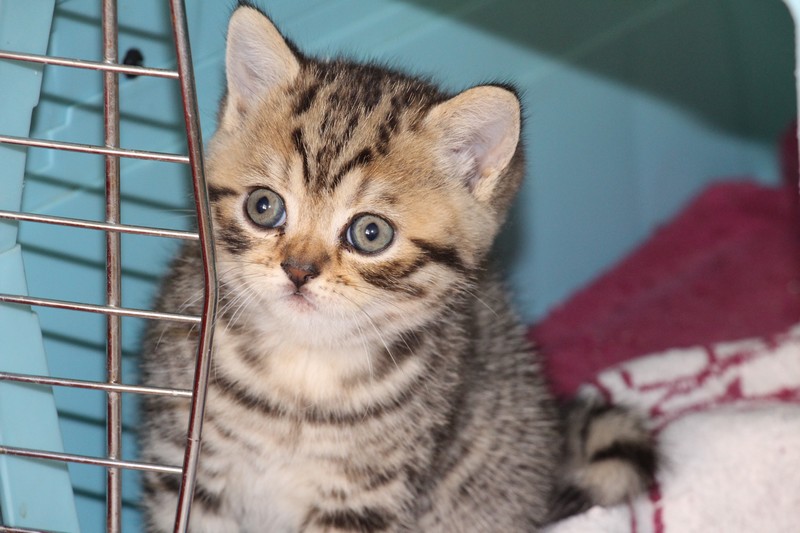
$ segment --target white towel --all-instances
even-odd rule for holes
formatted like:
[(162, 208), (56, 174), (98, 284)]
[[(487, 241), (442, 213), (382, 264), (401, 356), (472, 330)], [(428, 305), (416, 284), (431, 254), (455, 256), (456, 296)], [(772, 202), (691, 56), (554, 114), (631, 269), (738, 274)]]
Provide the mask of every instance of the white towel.
[(584, 392), (604, 394), (610, 401), (638, 409), (649, 418), (664, 456), (664, 465), (653, 490), (628, 504), (611, 508), (595, 508), (550, 527), (547, 533), (800, 533), (800, 325), (787, 332), (773, 337), (670, 351), (634, 359), (602, 372)]

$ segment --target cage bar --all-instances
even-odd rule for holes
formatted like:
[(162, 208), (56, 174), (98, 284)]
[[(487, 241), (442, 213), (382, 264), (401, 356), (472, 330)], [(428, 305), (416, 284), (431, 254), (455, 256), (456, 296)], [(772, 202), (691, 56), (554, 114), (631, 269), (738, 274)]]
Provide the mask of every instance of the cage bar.
[(71, 58), (22, 53), (0, 50), (0, 59), (6, 59), (57, 66), (61, 66), (91, 70), (102, 71), (109, 71), (124, 74), (138, 76), (147, 76), (174, 79), (178, 79), (178, 73), (173, 70), (135, 66), (113, 63), (105, 63)]
[(195, 232), (189, 232), (185, 231), (124, 224), (113, 224), (86, 220), (29, 213), (24, 213), (0, 210), (0, 219), (36, 222), (73, 227), (123, 233), (189, 240), (197, 240), (200, 236)]
[(196, 324), (200, 323), (204, 318), (196, 316), (128, 308), (107, 306), (74, 302), (45, 298), (4, 294), (0, 294), (0, 302), (39, 306), (111, 315), (160, 320), (166, 320)]
[(116, 147), (104, 147), (84, 144), (18, 137), (5, 135), (0, 135), (0, 143), (40, 148), (45, 148), (120, 157), (178, 163), (189, 164), (189, 159), (187, 156), (149, 151), (139, 150), (133, 150)]
[[(103, 107), (105, 147), (116, 149), (120, 147), (119, 84), (118, 73), (108, 70), (103, 72)], [(121, 305), (121, 247), (119, 232), (105, 232), (106, 248), (106, 306), (118, 309)], [(106, 417), (106, 455), (112, 462), (122, 458), (122, 396), (118, 391), (108, 390), (107, 394)], [(106, 314), (106, 379), (109, 384), (118, 386), (121, 382), (121, 316), (114, 314)], [(122, 497), (122, 471), (112, 463), (106, 470), (106, 532), (119, 533), (121, 529)], [(120, 223), (120, 158), (110, 154), (105, 156), (105, 205), (106, 223), (115, 225)], [(118, 39), (117, 0), (102, 0), (103, 63), (111, 65), (118, 63)]]
[(128, 385), (119, 383), (115, 384), (104, 382), (97, 382), (93, 381), (30, 375), (6, 372), (0, 372), (0, 380), (12, 381), (22, 383), (53, 386), (61, 386), (94, 390), (111, 391), (133, 393), (145, 395), (156, 395), (191, 398), (192, 394), (191, 390), (185, 389), (154, 387), (135, 385)]
[(180, 474), (182, 471), (181, 467), (155, 464), (106, 458), (100, 458), (74, 454), (36, 450), (7, 446), (0, 446), (0, 454), (5, 454), (23, 457), (74, 463), (107, 467), (109, 470), (114, 469), (124, 468), (132, 470), (161, 472), (171, 474)]
[(214, 259), (214, 244), (211, 224), (207, 185), (205, 180), (202, 138), (194, 80), (194, 76), (185, 9), (183, 0), (170, 0), (170, 8), (182, 98), (187, 137), (187, 143), (196, 205), (198, 233), (200, 240), (204, 279), (204, 299), (193, 385), (193, 397), (190, 413), (178, 506), (174, 529), (175, 533), (187, 531), (188, 527), (200, 448), (200, 443), (213, 339), (213, 320), (216, 314), (218, 299), (217, 276)]

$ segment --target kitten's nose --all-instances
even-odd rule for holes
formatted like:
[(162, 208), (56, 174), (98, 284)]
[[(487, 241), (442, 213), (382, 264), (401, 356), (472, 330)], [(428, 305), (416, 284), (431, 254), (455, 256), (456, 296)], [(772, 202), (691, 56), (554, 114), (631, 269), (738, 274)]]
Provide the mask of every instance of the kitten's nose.
[(298, 289), (307, 282), (318, 275), (318, 269), (312, 264), (299, 264), (290, 260), (281, 263), (281, 266), (289, 278)]

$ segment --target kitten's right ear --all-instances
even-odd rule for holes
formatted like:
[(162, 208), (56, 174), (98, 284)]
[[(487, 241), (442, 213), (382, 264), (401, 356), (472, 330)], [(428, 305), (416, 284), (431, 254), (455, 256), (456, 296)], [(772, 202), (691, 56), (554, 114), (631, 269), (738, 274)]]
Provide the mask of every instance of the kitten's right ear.
[(245, 4), (235, 10), (229, 22), (226, 49), (226, 65), (227, 93), (221, 113), (220, 127), (231, 128), (240, 123), (244, 115), (255, 106), (271, 91), (278, 87), (289, 83), (296, 77), (300, 69), (300, 61), (272, 22), (256, 8)]

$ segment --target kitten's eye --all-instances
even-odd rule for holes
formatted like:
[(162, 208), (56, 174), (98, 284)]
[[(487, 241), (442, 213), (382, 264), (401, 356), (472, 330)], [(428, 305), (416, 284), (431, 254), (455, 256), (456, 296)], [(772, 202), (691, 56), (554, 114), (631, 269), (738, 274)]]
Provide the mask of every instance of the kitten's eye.
[(379, 252), (387, 248), (393, 242), (394, 231), (393, 227), (385, 220), (377, 216), (370, 214), (363, 214), (356, 217), (346, 231), (346, 241), (358, 251), (365, 254), (370, 254)]
[(283, 199), (275, 192), (266, 188), (259, 188), (250, 193), (246, 203), (246, 212), (249, 218), (257, 225), (267, 228), (273, 228), (278, 227), (284, 224), (286, 220), (286, 213)]

